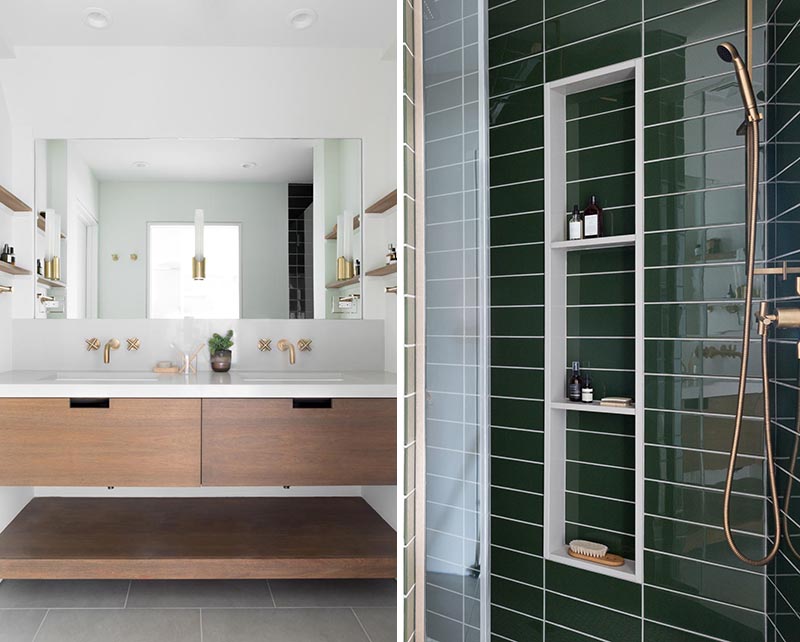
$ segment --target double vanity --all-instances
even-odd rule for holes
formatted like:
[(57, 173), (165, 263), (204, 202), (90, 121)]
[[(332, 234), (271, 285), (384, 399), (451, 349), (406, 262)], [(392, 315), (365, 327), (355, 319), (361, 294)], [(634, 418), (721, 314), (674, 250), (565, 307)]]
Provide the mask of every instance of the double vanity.
[[(234, 496), (237, 488), (267, 487), (392, 486), (397, 482), (395, 375), (382, 372), (247, 372), (223, 374), (204, 372), (192, 376), (126, 372), (68, 372), (14, 371), (0, 375), (0, 486), (67, 487), (223, 488)], [(362, 497), (277, 497), (34, 497), (0, 536), (0, 577), (10, 579), (146, 578), (151, 579), (314, 578), (390, 578), (396, 575), (396, 533)]]

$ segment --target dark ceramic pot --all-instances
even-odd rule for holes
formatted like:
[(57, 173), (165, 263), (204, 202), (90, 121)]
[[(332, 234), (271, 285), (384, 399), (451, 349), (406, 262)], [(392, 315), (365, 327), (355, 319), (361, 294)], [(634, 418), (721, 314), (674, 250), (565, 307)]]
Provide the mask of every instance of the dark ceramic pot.
[(211, 366), (213, 371), (223, 373), (228, 372), (231, 367), (231, 362), (232, 354), (231, 350), (219, 350), (212, 355), (211, 360)]

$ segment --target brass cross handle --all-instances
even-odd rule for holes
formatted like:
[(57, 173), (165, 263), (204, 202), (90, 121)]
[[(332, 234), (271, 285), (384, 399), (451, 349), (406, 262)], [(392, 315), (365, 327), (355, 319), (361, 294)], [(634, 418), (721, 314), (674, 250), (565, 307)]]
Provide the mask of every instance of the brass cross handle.
[(87, 351), (94, 351), (99, 350), (100, 346), (100, 341), (96, 338), (90, 338), (85, 340), (86, 346)]
[(141, 346), (140, 339), (133, 337), (135, 338), (127, 338), (127, 351), (138, 351)]
[(258, 348), (260, 352), (266, 352), (271, 351), (271, 339), (266, 339), (262, 338), (258, 340)]
[(306, 351), (310, 352), (311, 348), (312, 340), (310, 339), (299, 339), (297, 343), (298, 349), (301, 351)]

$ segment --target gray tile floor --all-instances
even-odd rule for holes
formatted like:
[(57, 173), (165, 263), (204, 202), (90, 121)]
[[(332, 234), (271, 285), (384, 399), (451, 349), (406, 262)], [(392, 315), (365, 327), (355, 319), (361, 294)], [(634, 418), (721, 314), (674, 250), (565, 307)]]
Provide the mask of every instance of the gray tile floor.
[(396, 642), (396, 582), (387, 580), (274, 580), (268, 581), (3, 581), (0, 585), (0, 642)]

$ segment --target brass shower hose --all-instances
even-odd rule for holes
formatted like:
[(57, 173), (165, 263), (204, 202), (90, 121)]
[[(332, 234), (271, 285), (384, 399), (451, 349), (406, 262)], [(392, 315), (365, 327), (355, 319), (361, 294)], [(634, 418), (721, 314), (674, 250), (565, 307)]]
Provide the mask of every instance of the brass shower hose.
[(766, 556), (760, 559), (751, 559), (742, 553), (735, 542), (730, 523), (730, 503), (741, 434), (743, 416), (750, 342), (755, 255), (759, 165), (759, 126), (757, 120), (748, 119), (746, 127), (746, 140), (747, 184), (746, 188), (747, 208), (746, 265), (746, 286), (742, 357), (738, 385), (738, 394), (734, 430), (725, 486), (723, 508), (723, 523), (726, 540), (735, 556), (744, 563), (755, 566), (763, 566), (770, 562), (776, 555), (780, 546), (781, 532), (781, 523), (775, 474), (770, 413), (769, 384), (767, 362), (767, 325), (759, 324), (761, 343), (764, 421), (764, 434), (766, 450), (766, 464), (771, 496), (773, 517), (775, 524), (775, 535), (773, 544)]

